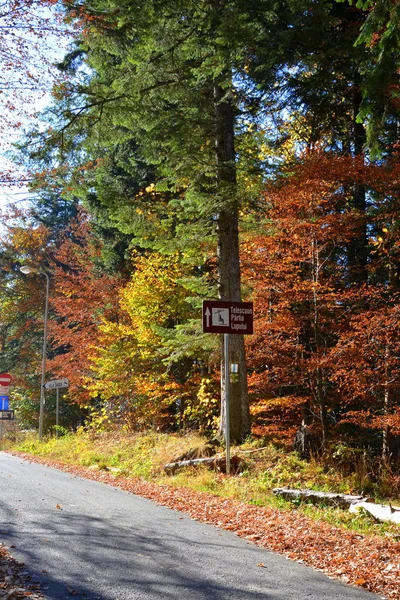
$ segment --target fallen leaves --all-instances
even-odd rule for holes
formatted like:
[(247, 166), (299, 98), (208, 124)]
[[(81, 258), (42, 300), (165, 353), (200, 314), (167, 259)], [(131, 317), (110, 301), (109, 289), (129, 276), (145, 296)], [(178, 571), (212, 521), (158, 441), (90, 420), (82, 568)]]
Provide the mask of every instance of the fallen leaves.
[(0, 543), (0, 597), (9, 600), (18, 600), (28, 598), (32, 600), (43, 600), (43, 596), (40, 592), (40, 584), (33, 581), (31, 576), (25, 569), (24, 565), (11, 557), (4, 545)]
[(193, 519), (209, 523), (222, 529), (230, 531), (258, 545), (280, 553), (297, 562), (301, 562), (337, 578), (344, 582), (359, 586), (369, 591), (377, 593), (391, 600), (400, 600), (400, 544), (392, 539), (357, 534), (322, 522), (314, 521), (293, 511), (286, 511), (244, 504), (233, 500), (191, 490), (156, 484), (137, 479), (132, 479), (103, 472), (96, 472), (85, 467), (63, 465), (55, 461), (29, 456), (24, 457), (31, 461), (45, 464), (76, 475), (103, 482), (149, 499), (157, 503), (186, 513)]

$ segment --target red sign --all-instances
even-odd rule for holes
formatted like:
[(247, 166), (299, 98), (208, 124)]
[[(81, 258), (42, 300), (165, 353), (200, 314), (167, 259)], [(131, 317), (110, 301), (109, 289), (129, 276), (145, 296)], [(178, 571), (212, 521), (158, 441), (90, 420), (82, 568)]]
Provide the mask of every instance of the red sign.
[(203, 303), (203, 332), (208, 333), (250, 334), (253, 333), (253, 302), (237, 302), (215, 301), (205, 300)]
[(12, 376), (11, 375), (7, 373), (2, 373), (4, 374), (0, 374), (0, 386), (9, 386), (12, 380)]

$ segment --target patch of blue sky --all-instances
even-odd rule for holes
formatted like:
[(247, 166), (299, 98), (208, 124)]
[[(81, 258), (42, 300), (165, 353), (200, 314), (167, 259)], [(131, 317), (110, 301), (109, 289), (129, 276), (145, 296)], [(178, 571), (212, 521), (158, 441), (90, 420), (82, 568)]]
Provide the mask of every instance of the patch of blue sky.
[(50, 93), (57, 76), (57, 70), (54, 65), (63, 57), (71, 40), (67, 27), (62, 23), (58, 6), (44, 7), (38, 2), (26, 2), (26, 0), (6, 0), (2, 5), (0, 17), (0, 211), (5, 211), (8, 204), (15, 203), (21, 206), (29, 202), (28, 177), (24, 170), (10, 159), (10, 148), (23, 137), (25, 132), (34, 125), (40, 127), (39, 114), (50, 101)]

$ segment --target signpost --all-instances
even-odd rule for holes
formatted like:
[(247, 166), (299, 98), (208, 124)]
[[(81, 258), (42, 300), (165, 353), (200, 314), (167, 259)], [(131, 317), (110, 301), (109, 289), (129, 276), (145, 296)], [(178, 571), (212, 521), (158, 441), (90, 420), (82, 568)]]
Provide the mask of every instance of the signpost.
[(5, 421), (14, 420), (14, 411), (9, 410), (9, 393), (10, 385), (12, 381), (12, 376), (8, 373), (1, 373), (0, 376), (0, 445), (2, 449), (3, 435), (3, 425), (2, 421), (5, 420)]
[(64, 379), (52, 380), (44, 384), (44, 388), (48, 390), (63, 388), (65, 388), (69, 386), (69, 380), (65, 378)]
[(203, 332), (207, 333), (240, 334), (253, 334), (253, 302), (236, 302), (214, 301), (205, 300), (203, 303)]
[(59, 389), (66, 388), (69, 386), (69, 380), (66, 378), (62, 378), (64, 379), (52, 380), (44, 384), (44, 388), (50, 390), (55, 389), (56, 391), (56, 437), (58, 437), (59, 431), (58, 433), (59, 417)]
[(202, 316), (204, 333), (215, 333), (224, 334), (224, 359), (225, 367), (224, 371), (225, 385), (225, 409), (226, 429), (225, 433), (226, 451), (226, 473), (230, 475), (230, 425), (229, 402), (230, 367), (236, 372), (237, 365), (229, 365), (229, 335), (232, 334), (240, 335), (253, 333), (253, 302), (236, 302), (205, 300), (203, 304)]

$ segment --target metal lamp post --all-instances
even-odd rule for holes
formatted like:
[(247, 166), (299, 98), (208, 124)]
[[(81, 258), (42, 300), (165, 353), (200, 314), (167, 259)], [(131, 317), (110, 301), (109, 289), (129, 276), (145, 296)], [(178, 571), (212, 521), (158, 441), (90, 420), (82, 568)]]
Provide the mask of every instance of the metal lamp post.
[(42, 357), (42, 372), (41, 377), (40, 400), (39, 425), (39, 441), (42, 441), (43, 435), (44, 405), (45, 383), (47, 339), (48, 302), (49, 298), (49, 284), (50, 282), (48, 274), (35, 267), (27, 266), (19, 267), (21, 272), (27, 275), (32, 274), (40, 274), (46, 277), (46, 290), (45, 301), (44, 322), (43, 348)]

